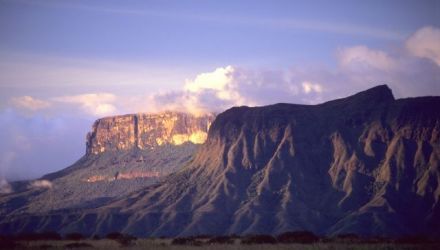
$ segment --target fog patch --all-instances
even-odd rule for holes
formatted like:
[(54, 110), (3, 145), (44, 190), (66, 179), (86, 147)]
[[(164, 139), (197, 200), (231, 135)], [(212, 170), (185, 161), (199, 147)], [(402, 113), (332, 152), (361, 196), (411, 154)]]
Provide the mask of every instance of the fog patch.
[(33, 181), (29, 184), (28, 188), (42, 188), (51, 189), (53, 186), (52, 182), (51, 182), (47, 180), (35, 180), (37, 181)]
[(13, 192), (12, 186), (4, 179), (0, 179), (0, 194), (8, 194)]

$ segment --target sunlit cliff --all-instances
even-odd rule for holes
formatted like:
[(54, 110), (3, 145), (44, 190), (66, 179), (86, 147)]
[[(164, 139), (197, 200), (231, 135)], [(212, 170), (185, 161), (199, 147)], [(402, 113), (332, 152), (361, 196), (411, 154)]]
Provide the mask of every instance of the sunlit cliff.
[(98, 154), (108, 151), (125, 150), (133, 148), (146, 149), (168, 144), (175, 145), (180, 145), (186, 142), (190, 142), (194, 144), (200, 144), (204, 143), (207, 137), (207, 133), (210, 125), (214, 119), (214, 115), (210, 114), (196, 117), (190, 114), (174, 112), (166, 112), (155, 114), (137, 114), (109, 117), (100, 119), (95, 122), (92, 130), (87, 137), (87, 154)]

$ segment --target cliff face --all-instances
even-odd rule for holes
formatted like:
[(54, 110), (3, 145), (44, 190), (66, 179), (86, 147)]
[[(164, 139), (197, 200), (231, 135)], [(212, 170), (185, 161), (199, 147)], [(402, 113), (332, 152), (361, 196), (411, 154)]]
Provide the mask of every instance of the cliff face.
[(210, 114), (198, 117), (185, 113), (167, 112), (156, 114), (136, 114), (103, 118), (98, 120), (94, 123), (92, 131), (87, 136), (87, 154), (97, 154), (109, 151), (127, 150), (132, 148), (149, 149), (166, 144), (175, 145), (180, 145), (186, 142), (191, 142), (195, 144), (202, 144), (206, 140), (209, 127), (214, 119), (214, 115)]

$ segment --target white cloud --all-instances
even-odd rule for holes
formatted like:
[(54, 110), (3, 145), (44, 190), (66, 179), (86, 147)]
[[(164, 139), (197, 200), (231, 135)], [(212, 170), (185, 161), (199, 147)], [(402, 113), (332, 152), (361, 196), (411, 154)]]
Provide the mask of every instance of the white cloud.
[(341, 49), (338, 54), (339, 64), (343, 67), (351, 70), (358, 71), (362, 71), (366, 69), (376, 69), (386, 71), (392, 70), (396, 67), (396, 63), (394, 59), (387, 54), (386, 52), (369, 48), (365, 46), (355, 46)]
[(324, 90), (323, 89), (322, 85), (321, 85), (317, 83), (313, 83), (309, 81), (305, 81), (303, 82), (302, 83), (302, 88), (304, 92), (304, 93), (308, 94), (313, 92), (320, 93)]
[[(212, 71), (199, 74), (193, 79), (186, 80), (183, 90), (177, 91), (161, 92), (144, 98), (145, 102), (144, 107), (149, 107), (155, 111), (168, 110), (177, 110), (190, 112), (197, 115), (202, 113), (211, 112), (221, 112), (233, 106), (238, 106), (245, 105), (250, 106), (271, 104), (275, 102), (293, 102), (293, 98), (301, 93), (298, 90), (302, 88), (300, 84), (294, 82), (285, 71), (257, 70), (250, 70), (229, 66), (225, 66)], [(322, 86), (312, 86), (314, 91), (322, 91)]]
[[(51, 107), (50, 111), (58, 110), (63, 108), (59, 104), (76, 105), (83, 112), (94, 117), (98, 117), (117, 114), (118, 110), (116, 107), (117, 95), (110, 93), (86, 93), (84, 94), (68, 96), (61, 96), (50, 98), (46, 100), (38, 99), (31, 96), (27, 96), (15, 97), (11, 98), (11, 104), (15, 107), (25, 111), (36, 111), (47, 110)], [(56, 103), (58, 105), (53, 105)]]
[(53, 187), (53, 186), (52, 182), (51, 182), (47, 180), (35, 180), (37, 181), (33, 181), (29, 184), (28, 188), (45, 188), (49, 189)]
[[(144, 98), (132, 98), (126, 106), (137, 107), (142, 106), (141, 110), (138, 110), (134, 112), (142, 111), (157, 112), (165, 110), (169, 110), (186, 111), (198, 115), (209, 112), (218, 111), (222, 111), (232, 106), (242, 105), (250, 103), (241, 94), (238, 83), (235, 79), (234, 73), (238, 70), (231, 66), (217, 68), (211, 72), (200, 73), (193, 79), (186, 79), (184, 86), (181, 90), (171, 91), (166, 91), (154, 93)], [(140, 104), (132, 104), (140, 101)]]
[(112, 115), (117, 113), (117, 109), (114, 103), (117, 100), (116, 95), (109, 93), (92, 93), (88, 94), (83, 94), (79, 95), (69, 96), (56, 97), (52, 99), (54, 101), (64, 103), (76, 104), (80, 105), (81, 109), (87, 113), (91, 115), (100, 117), (101, 116)]
[(38, 99), (30, 96), (22, 96), (20, 97), (13, 97), (11, 100), (12, 104), (17, 107), (20, 108), (29, 110), (34, 111), (42, 109), (45, 109), (51, 106), (51, 103), (47, 101)]
[(234, 82), (234, 78), (233, 74), (235, 70), (231, 65), (225, 67), (216, 69), (212, 72), (204, 73), (197, 75), (194, 80), (187, 80), (183, 89), (191, 93), (200, 94), (206, 91), (210, 91), (214, 92), (216, 97), (222, 100), (232, 101), (234, 104), (239, 105), (244, 102), (243, 98), (237, 90), (236, 82)]
[(406, 42), (406, 47), (411, 54), (418, 57), (427, 58), (433, 61), (440, 66), (440, 29), (433, 27), (428, 26), (420, 29), (410, 36)]
[(227, 88), (230, 84), (232, 80), (232, 73), (234, 72), (234, 68), (229, 65), (229, 66), (218, 68), (211, 72), (206, 73), (202, 73), (196, 76), (195, 80), (186, 80), (186, 85), (185, 83), (184, 89), (192, 92), (198, 92), (205, 89), (209, 89), (221, 91)]
[(12, 186), (4, 179), (0, 179), (0, 194), (8, 194), (12, 192), (13, 192)]

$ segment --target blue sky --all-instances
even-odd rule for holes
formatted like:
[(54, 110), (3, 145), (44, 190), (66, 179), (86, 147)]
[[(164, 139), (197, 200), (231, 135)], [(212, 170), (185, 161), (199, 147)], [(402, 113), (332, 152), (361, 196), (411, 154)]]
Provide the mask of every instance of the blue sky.
[(222, 110), (235, 105), (260, 105), (283, 102), (312, 104), (348, 95), (379, 84), (389, 84), (397, 98), (426, 95), (440, 95), (440, 3), (436, 1), (96, 1), (0, 0), (0, 127), (3, 131), (0, 147), (0, 178), (14, 179), (31, 178), (65, 167), (80, 157), (85, 151), (85, 135), (94, 120), (103, 116), (137, 112), (155, 112), (167, 109), (180, 109), (197, 113)]
[(332, 50), (337, 47), (362, 43), (378, 48), (393, 46), (393, 42), (403, 40), (418, 28), (428, 25), (438, 26), (440, 21), (438, 17), (439, 5), (436, 1), (370, 1), (366, 2), (350, 1), (162, 1), (123, 1), (90, 1), (32, 1), (8, 0), (2, 2), (0, 19), (2, 39), (0, 46), (1, 51), (12, 53), (29, 53), (41, 55), (108, 60), (117, 60), (187, 68), (195, 70), (233, 64), (250, 65), (284, 66), (299, 63), (320, 61), (332, 65)]

